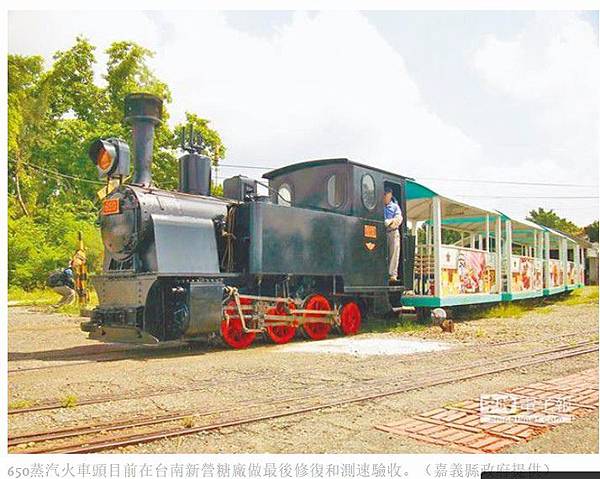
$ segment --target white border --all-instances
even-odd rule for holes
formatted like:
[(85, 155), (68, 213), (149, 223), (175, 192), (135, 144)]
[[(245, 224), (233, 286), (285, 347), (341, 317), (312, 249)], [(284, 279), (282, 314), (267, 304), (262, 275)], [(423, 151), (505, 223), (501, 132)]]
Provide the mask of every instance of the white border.
[[(297, 9), (318, 10), (534, 10), (600, 10), (600, 0), (547, 0), (543, 1), (527, 0), (463, 0), (459, 1), (439, 0), (406, 1), (388, 0), (264, 0), (260, 1), (242, 0), (207, 0), (193, 4), (183, 0), (162, 1), (156, 0), (132, 0), (125, 3), (121, 0), (105, 0), (100, 3), (62, 0), (50, 2), (27, 0), (9, 0), (1, 13), (0, 25), (4, 26), (0, 51), (3, 58), (0, 68), (2, 123), (0, 134), (0, 167), (2, 168), (0, 198), (0, 250), (4, 253), (1, 260), (3, 279), (0, 283), (0, 292), (4, 300), (2, 304), (2, 317), (7, 321), (7, 257), (7, 228), (6, 224), (7, 198), (7, 127), (6, 59), (8, 35), (7, 26), (8, 10), (243, 10), (292, 10)], [(413, 454), (373, 455), (352, 454), (348, 455), (235, 455), (231, 454), (215, 455), (107, 455), (79, 456), (30, 456), (6, 455), (7, 423), (7, 327), (1, 335), (0, 349), (2, 353), (2, 392), (0, 403), (3, 414), (0, 430), (4, 470), (13, 465), (31, 465), (35, 463), (106, 463), (123, 464), (131, 462), (157, 464), (220, 462), (239, 463), (258, 462), (264, 464), (270, 462), (302, 462), (311, 463), (316, 462), (342, 464), (346, 462), (399, 462), (408, 474), (404, 477), (428, 477), (425, 471), (426, 464), (492, 464), (496, 466), (509, 467), (514, 464), (528, 464), (535, 463), (553, 470), (598, 470), (600, 466), (599, 455), (551, 454), (538, 455), (526, 454), (466, 455), (462, 454), (426, 455)]]

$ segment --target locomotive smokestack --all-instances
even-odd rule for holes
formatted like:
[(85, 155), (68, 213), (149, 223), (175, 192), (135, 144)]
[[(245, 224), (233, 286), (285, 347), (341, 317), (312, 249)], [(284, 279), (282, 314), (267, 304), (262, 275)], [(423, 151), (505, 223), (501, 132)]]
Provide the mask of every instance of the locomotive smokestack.
[(133, 183), (138, 185), (149, 186), (152, 180), (151, 168), (155, 126), (161, 121), (162, 115), (162, 100), (154, 95), (142, 93), (134, 93), (126, 96), (125, 101), (125, 120), (132, 125), (134, 145), (134, 160), (135, 162)]

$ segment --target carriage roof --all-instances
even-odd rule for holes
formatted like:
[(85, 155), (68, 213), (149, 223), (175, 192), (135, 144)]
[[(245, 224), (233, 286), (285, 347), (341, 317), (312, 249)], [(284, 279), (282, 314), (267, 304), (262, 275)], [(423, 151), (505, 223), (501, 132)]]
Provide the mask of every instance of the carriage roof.
[(534, 233), (545, 232), (551, 233), (551, 242), (557, 242), (559, 238), (564, 238), (571, 242), (577, 242), (577, 239), (557, 230), (523, 219), (511, 217), (498, 210), (492, 210), (461, 202), (439, 194), (430, 188), (412, 179), (406, 179), (406, 191), (407, 205), (409, 220), (429, 222), (431, 217), (431, 198), (440, 197), (442, 212), (442, 227), (473, 233), (483, 233), (486, 229), (486, 223), (500, 217), (503, 221), (510, 220), (512, 224), (513, 240), (521, 244), (534, 244)]

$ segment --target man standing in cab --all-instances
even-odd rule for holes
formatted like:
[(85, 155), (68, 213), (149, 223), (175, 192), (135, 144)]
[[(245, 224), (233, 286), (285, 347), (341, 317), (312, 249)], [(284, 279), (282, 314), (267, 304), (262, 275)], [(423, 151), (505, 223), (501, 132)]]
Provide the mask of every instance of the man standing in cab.
[(400, 255), (400, 235), (399, 228), (403, 221), (403, 217), (399, 206), (393, 197), (393, 190), (389, 187), (385, 187), (383, 200), (384, 204), (384, 221), (386, 229), (389, 264), (388, 274), (390, 282), (396, 282), (397, 278)]

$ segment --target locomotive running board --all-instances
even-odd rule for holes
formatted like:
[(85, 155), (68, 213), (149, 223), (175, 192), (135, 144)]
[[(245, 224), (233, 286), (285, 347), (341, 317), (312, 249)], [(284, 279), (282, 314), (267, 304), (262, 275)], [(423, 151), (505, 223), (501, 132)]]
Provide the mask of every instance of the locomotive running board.
[(344, 292), (351, 293), (365, 293), (388, 292), (402, 292), (406, 290), (405, 286), (401, 285), (390, 285), (386, 286), (344, 286)]

